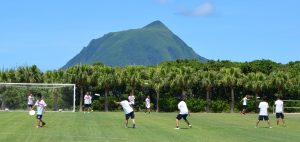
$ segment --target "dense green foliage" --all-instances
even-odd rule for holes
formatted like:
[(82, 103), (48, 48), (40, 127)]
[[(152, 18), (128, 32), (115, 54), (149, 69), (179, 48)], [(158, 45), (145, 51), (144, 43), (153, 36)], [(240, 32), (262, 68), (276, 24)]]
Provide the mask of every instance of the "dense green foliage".
[(205, 61), (206, 59), (198, 55), (187, 45), (177, 36), (168, 29), (164, 24), (159, 21), (155, 21), (142, 28), (116, 32), (109, 33), (98, 39), (95, 39), (90, 42), (88, 46), (83, 48), (81, 52), (72, 59), (63, 67), (64, 69), (70, 66), (82, 63), (83, 64), (92, 64), (97, 62), (101, 62), (106, 65), (113, 66), (138, 65), (155, 65), (160, 63), (163, 61), (169, 61), (179, 59), (198, 59), (201, 61)]
[[(300, 138), (300, 125), (299, 123), (300, 115), (286, 115), (287, 127), (279, 126), (275, 126), (275, 116), (271, 114), (270, 118), (273, 125), (272, 129), (268, 128), (266, 122), (261, 122), (258, 129), (254, 128), (257, 117), (256, 113), (247, 115), (218, 113), (217, 114), (207, 113), (192, 113), (188, 119), (193, 126), (190, 130), (184, 122), (180, 120), (180, 127), (183, 129), (174, 130), (176, 113), (158, 113), (144, 114), (144, 112), (136, 113), (136, 129), (124, 128), (124, 112), (97, 112), (88, 114), (78, 113), (72, 113), (46, 112), (42, 119), (47, 123), (44, 128), (35, 128), (36, 121), (35, 116), (30, 116), (25, 112), (0, 112), (0, 124), (1, 128), (0, 133), (0, 141), (3, 142), (81, 142), (93, 142), (97, 141), (106, 142), (157, 142), (239, 142), (251, 142), (255, 141), (264, 142), (298, 142)], [(131, 121), (128, 125), (131, 126)]]
[[(242, 105), (240, 101), (245, 95), (249, 95), (253, 96), (249, 103), (249, 111), (255, 111), (259, 101), (254, 98), (266, 96), (271, 106), (278, 95), (282, 96), (285, 99), (300, 100), (300, 72), (297, 72), (300, 62), (291, 62), (287, 64), (280, 64), (267, 60), (260, 60), (243, 63), (227, 61), (209, 61), (204, 63), (196, 60), (178, 60), (161, 63), (155, 66), (139, 66), (109, 67), (102, 64), (86, 65), (78, 65), (70, 67), (65, 70), (57, 70), (42, 72), (36, 66), (24, 67), (19, 67), (15, 69), (4, 70), (0, 71), (0, 82), (27, 83), (69, 83), (76, 84), (76, 100), (77, 111), (82, 109), (83, 96), (87, 91), (100, 94), (100, 97), (94, 96), (93, 100), (94, 104), (94, 109), (100, 111), (113, 111), (118, 110), (117, 106), (113, 104), (113, 100), (118, 100), (131, 94), (136, 95), (136, 111), (144, 110), (144, 101), (147, 95), (149, 95), (153, 106), (153, 110), (171, 112), (177, 110), (176, 105), (182, 96), (187, 97), (187, 103), (191, 111), (196, 112), (200, 112), (204, 111), (211, 112), (236, 112), (241, 109)], [(0, 99), (2, 110), (6, 100), (24, 99), (27, 93), (30, 89), (21, 91), (9, 92), (3, 85), (0, 89), (0, 94), (15, 94), (9, 98), (4, 98), (0, 95)], [(72, 105), (72, 98), (68, 99), (62, 95), (55, 95), (47, 100), (50, 104), (54, 104), (53, 100), (58, 100), (69, 101)], [(293, 102), (288, 106), (299, 106), (298, 102)], [(55, 94), (56, 90), (42, 93), (51, 93)], [(23, 104), (17, 104), (20, 106), (26, 106), (26, 100)], [(33, 89), (34, 93), (40, 91)]]

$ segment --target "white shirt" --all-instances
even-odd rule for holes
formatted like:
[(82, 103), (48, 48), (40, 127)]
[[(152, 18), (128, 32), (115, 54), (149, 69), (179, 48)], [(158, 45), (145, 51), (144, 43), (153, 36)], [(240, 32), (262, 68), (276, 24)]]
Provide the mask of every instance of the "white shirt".
[(150, 99), (148, 98), (146, 98), (145, 101), (146, 108), (150, 108)]
[(269, 106), (267, 102), (260, 102), (259, 105), (260, 110), (259, 115), (266, 116), (268, 116), (268, 108)]
[(43, 101), (45, 100), (37, 100), (35, 104), (35, 105), (37, 108), (37, 115), (42, 115), (44, 111), (44, 108), (48, 105)]
[(88, 95), (85, 95), (84, 98), (84, 104), (91, 104), (92, 97)]
[(188, 109), (186, 103), (183, 101), (181, 101), (180, 103), (179, 101), (178, 108), (180, 110), (179, 114), (188, 114)]
[(283, 101), (282, 100), (279, 100), (275, 101), (276, 108), (275, 111), (277, 113), (283, 113)]
[(244, 97), (243, 100), (243, 105), (247, 105), (247, 97)]
[(129, 95), (131, 96), (128, 96), (128, 101), (129, 99), (130, 104), (134, 105), (134, 103), (135, 97), (133, 95)]
[(126, 100), (124, 100), (120, 102), (120, 106), (121, 105), (123, 109), (125, 114), (128, 114), (132, 112), (133, 110), (131, 106), (130, 106), (128, 101)]
[(28, 95), (28, 105), (33, 105), (33, 103), (34, 97), (30, 95), (29, 97)]

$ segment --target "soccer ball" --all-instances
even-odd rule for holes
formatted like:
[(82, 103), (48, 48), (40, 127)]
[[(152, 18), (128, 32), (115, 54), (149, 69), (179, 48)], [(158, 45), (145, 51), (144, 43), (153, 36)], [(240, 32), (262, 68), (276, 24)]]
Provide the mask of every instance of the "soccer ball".
[(30, 110), (29, 113), (29, 115), (35, 115), (35, 111), (34, 110)]

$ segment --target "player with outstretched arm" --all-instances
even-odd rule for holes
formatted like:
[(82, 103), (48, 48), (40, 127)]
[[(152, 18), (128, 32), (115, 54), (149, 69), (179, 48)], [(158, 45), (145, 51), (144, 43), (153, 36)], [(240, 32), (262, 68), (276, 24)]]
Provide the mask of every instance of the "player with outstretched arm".
[(131, 118), (133, 126), (131, 127), (134, 128), (135, 128), (135, 114), (133, 108), (131, 107), (129, 102), (125, 99), (119, 102), (117, 102), (115, 101), (116, 104), (120, 104), (122, 107), (125, 114), (125, 127), (128, 128), (128, 119)]

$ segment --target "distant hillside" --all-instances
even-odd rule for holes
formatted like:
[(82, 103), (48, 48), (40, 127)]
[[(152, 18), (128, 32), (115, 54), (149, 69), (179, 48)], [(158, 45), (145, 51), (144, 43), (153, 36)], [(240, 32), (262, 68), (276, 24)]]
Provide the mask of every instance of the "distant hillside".
[(155, 21), (140, 29), (135, 29), (117, 32), (113, 32), (106, 34), (102, 37), (97, 39), (93, 39), (88, 46), (83, 48), (81, 52), (74, 57), (64, 66), (61, 68), (66, 68), (80, 63), (83, 64), (92, 64), (98, 62), (111, 66), (141, 65), (153, 65), (161, 63), (163, 61), (169, 61), (179, 59), (197, 59), (200, 61), (204, 61), (208, 60), (204, 58), (195, 53), (191, 47), (190, 47), (183, 41), (177, 36), (170, 31), (161, 21)]

